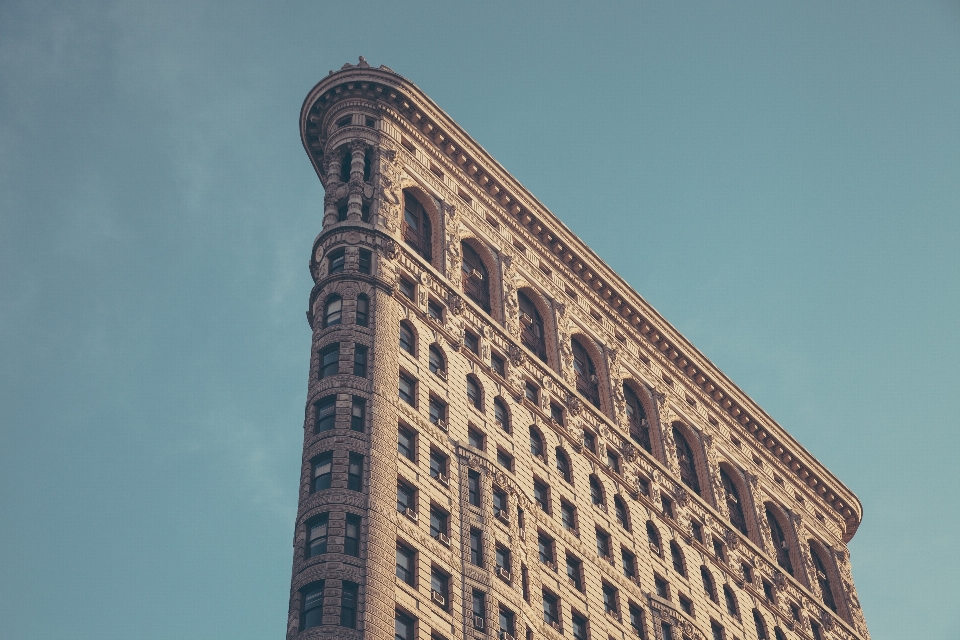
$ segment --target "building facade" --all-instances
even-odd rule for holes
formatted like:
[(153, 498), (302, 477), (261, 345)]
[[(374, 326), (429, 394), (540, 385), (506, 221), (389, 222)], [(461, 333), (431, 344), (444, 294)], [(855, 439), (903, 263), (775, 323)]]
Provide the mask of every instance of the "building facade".
[(552, 639), (763, 640), (869, 638), (853, 583), (847, 546), (863, 515), (857, 498), (767, 414), (745, 395), (415, 86), (386, 67), (373, 68), (362, 59), (321, 80), (305, 99), (300, 121), (303, 144), (325, 189), (322, 229), (314, 244), (309, 268), (314, 281), (307, 314), (313, 334), (287, 638), (365, 638), (372, 640)]

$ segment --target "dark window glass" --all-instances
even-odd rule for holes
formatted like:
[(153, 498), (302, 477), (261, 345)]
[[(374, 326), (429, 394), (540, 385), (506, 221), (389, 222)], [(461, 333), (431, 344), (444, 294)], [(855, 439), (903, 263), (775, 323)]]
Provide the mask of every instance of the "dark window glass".
[(537, 430), (532, 425), (529, 430), (529, 437), (530, 451), (533, 456), (543, 459), (544, 457), (544, 447), (542, 438)]
[(511, 432), (509, 415), (505, 405), (499, 397), (494, 400), (494, 411), (495, 419), (500, 429), (507, 433)]
[(363, 345), (356, 344), (354, 350), (354, 366), (353, 375), (359, 377), (366, 377), (367, 373), (367, 369), (368, 347)]
[[(485, 599), (485, 594), (478, 590), (474, 589), (472, 593), (472, 612), (474, 617), (482, 620), (486, 620)], [(476, 619), (474, 622), (476, 628), (482, 628), (483, 626), (482, 622), (478, 625)]]
[[(774, 633), (776, 640), (787, 640), (782, 630), (778, 626), (774, 628)], [(717, 636), (716, 631), (713, 636), (717, 640), (723, 640), (723, 635)]]
[(500, 489), (494, 488), (492, 494), (493, 510), (496, 517), (506, 518), (509, 515), (507, 503), (507, 496), (506, 492)]
[(786, 537), (780, 525), (779, 521), (768, 505), (766, 508), (766, 517), (770, 528), (772, 539), (776, 554), (778, 565), (791, 575), (794, 575), (793, 567), (790, 556), (790, 551)]
[(430, 473), (431, 477), (437, 478), (441, 475), (447, 476), (448, 457), (438, 451), (431, 449), (430, 458)]
[(502, 377), (506, 376), (505, 366), (506, 368), (505, 359), (495, 353), (491, 353), (491, 366), (492, 370)]
[(503, 467), (509, 471), (513, 472), (513, 465), (514, 461), (512, 456), (501, 450), (498, 450), (497, 456), (498, 464)]
[(543, 533), (539, 533), (538, 536), (538, 552), (540, 561), (544, 563), (550, 563), (554, 562), (554, 541)]
[(755, 625), (757, 638), (759, 640), (768, 640), (769, 636), (768, 636), (765, 623), (761, 615), (758, 610), (754, 609), (753, 612), (753, 617)]
[(629, 385), (623, 384), (623, 391), (626, 402), (626, 412), (628, 420), (628, 425), (631, 438), (646, 450), (652, 453), (649, 425), (643, 405)]
[(407, 584), (414, 585), (416, 572), (415, 561), (415, 551), (412, 549), (398, 542), (396, 548), (396, 576)]
[(574, 556), (567, 554), (566, 557), (566, 567), (567, 575), (572, 585), (579, 591), (583, 591), (582, 570), (582, 562)]
[(445, 365), (445, 360), (439, 348), (435, 345), (431, 345), (429, 348), (429, 367), (431, 372), (441, 377), (441, 378), (445, 377), (446, 366)]
[(584, 447), (589, 451), (596, 454), (596, 438), (593, 433), (588, 431), (584, 431), (583, 437)]
[(542, 360), (547, 361), (544, 324), (540, 314), (530, 298), (524, 292), (519, 292), (517, 296), (519, 305), (521, 329), (521, 342)]
[(558, 405), (554, 403), (550, 403), (550, 409), (551, 419), (555, 422), (560, 425), (564, 424), (564, 410)]
[[(723, 627), (718, 623), (714, 621), (711, 621), (712, 640), (725, 640), (725, 635)], [(777, 640), (786, 640), (781, 637)]]
[(468, 428), (468, 442), (470, 446), (481, 450), (485, 450), (485, 437), (483, 433), (473, 428)]
[(324, 348), (319, 355), (319, 365), (318, 378), (321, 379), (335, 375), (339, 372), (339, 343), (334, 343)]
[(701, 566), (701, 574), (704, 590), (706, 594), (711, 600), (715, 602), (717, 601), (717, 597), (714, 580), (712, 574), (706, 566)]
[(617, 474), (621, 474), (621, 469), (620, 460), (619, 456), (608, 449), (607, 454), (607, 465), (610, 470)]
[[(352, 166), (352, 154), (348, 149), (344, 154), (341, 160), (341, 166), (340, 177), (342, 182), (349, 182)], [(338, 128), (351, 124), (351, 116), (347, 116), (337, 121)]]
[(672, 625), (666, 622), (661, 622), (661, 631), (663, 640), (674, 640)]
[(614, 614), (618, 614), (618, 605), (617, 601), (618, 597), (617, 589), (606, 583), (602, 583), (602, 593), (605, 612)]
[(594, 476), (591, 475), (589, 481), (590, 484), (591, 500), (594, 505), (604, 505), (604, 499), (603, 490), (598, 479)]
[(576, 531), (577, 527), (576, 522), (576, 512), (574, 506), (564, 501), (561, 501), (560, 512), (561, 510), (561, 518), (564, 528), (570, 531)]
[(470, 505), (481, 506), (480, 487), (480, 473), (472, 470), (468, 472), (468, 496)]
[(630, 625), (638, 637), (642, 640), (646, 638), (645, 630), (644, 613), (639, 607), (631, 604), (629, 608)]
[[(365, 152), (364, 159), (363, 181), (369, 182), (371, 177), (372, 167), (371, 151), (369, 149)], [(373, 128), (374, 124), (374, 120), (370, 118), (364, 118), (365, 126)], [(363, 220), (367, 221), (368, 219)]]
[(372, 254), (370, 250), (359, 250), (358, 267), (358, 271), (363, 274), (371, 274), (372, 258)]
[(324, 311), (323, 326), (324, 328), (341, 324), (342, 320), (342, 297), (335, 295), (328, 298), (325, 305)]
[(725, 497), (729, 513), (730, 521), (743, 535), (748, 535), (745, 516), (739, 493), (732, 479), (724, 468), (720, 467), (720, 474), (721, 482), (725, 493)]
[(638, 486), (639, 492), (648, 497), (650, 496), (649, 480), (641, 476), (637, 477)]
[(767, 580), (763, 579), (761, 582), (765, 597), (769, 602), (774, 603), (775, 601), (775, 597), (773, 589), (773, 585)]
[(395, 614), (395, 636), (394, 640), (415, 640), (415, 620), (411, 617), (397, 611)]
[(652, 521), (647, 521), (646, 527), (649, 546), (657, 555), (662, 556), (662, 550), (658, 530)]
[(521, 563), (521, 584), (522, 596), (525, 601), (530, 602), (529, 581), (528, 571), (525, 565)]
[(430, 518), (430, 531), (431, 537), (436, 538), (441, 534), (447, 535), (448, 531), (448, 514), (435, 507), (431, 507)]
[(742, 563), (741, 566), (745, 582), (752, 584), (753, 582), (753, 571), (751, 566), (746, 563)]
[(684, 563), (684, 559), (680, 548), (675, 541), (671, 541), (670, 544), (671, 557), (674, 570), (680, 575), (685, 577), (686, 573)]
[(534, 479), (533, 488), (533, 496), (535, 501), (542, 511), (549, 512), (549, 487), (541, 481)]
[(362, 482), (364, 455), (357, 453), (350, 453), (349, 458), (347, 490), (362, 491)]
[(674, 427), (672, 432), (676, 445), (676, 453), (680, 469), (682, 482), (699, 495), (701, 491), (694, 458), (693, 452), (687, 440), (683, 434), (678, 428)]
[(447, 406), (442, 401), (432, 396), (430, 398), (429, 407), (430, 421), (445, 429), (445, 426), (447, 414)]
[(409, 429), (401, 425), (398, 429), (398, 452), (404, 457), (412, 461), (416, 462), (416, 434)]
[(513, 612), (500, 605), (499, 610), (499, 628), (501, 632), (508, 634), (512, 636), (515, 634), (515, 616)]
[(345, 250), (342, 247), (331, 252), (328, 257), (328, 274), (332, 274), (342, 272), (344, 271), (345, 263)]
[(416, 380), (405, 374), (401, 373), (399, 377), (399, 398), (412, 406), (416, 406)]
[(326, 451), (313, 460), (313, 491), (316, 491), (330, 488), (332, 479), (333, 455), (333, 451)]
[(600, 556), (605, 557), (610, 557), (610, 537), (607, 533), (597, 529), (596, 534), (597, 551)]
[(466, 386), (467, 396), (471, 404), (477, 409), (481, 411), (483, 410), (483, 406), (482, 395), (479, 383), (474, 377), (468, 376), (466, 379)]
[(739, 617), (739, 613), (736, 598), (729, 586), (724, 585), (723, 589), (726, 606), (729, 614), (735, 617)]
[(328, 396), (321, 399), (314, 404), (315, 412), (315, 432), (318, 433), (334, 429), (335, 424), (336, 412), (336, 396)]
[(714, 537), (713, 542), (713, 547), (715, 556), (718, 560), (723, 561), (724, 559), (724, 552), (723, 543)]
[(307, 527), (307, 531), (308, 535), (306, 553), (305, 554), (307, 558), (313, 557), (327, 552), (328, 533), (329, 513), (323, 513), (309, 523)]
[(416, 285), (411, 281), (402, 277), (398, 281), (398, 286), (401, 294), (411, 300), (415, 300)]
[(697, 541), (702, 543), (704, 542), (703, 533), (703, 525), (695, 520), (691, 520), (691, 527), (693, 536)]
[(555, 452), (556, 464), (557, 469), (562, 478), (568, 483), (572, 483), (572, 474), (569, 460), (563, 450), (558, 447)]
[(324, 580), (312, 585), (303, 591), (303, 608), (301, 624), (301, 629), (303, 630), (322, 625), (324, 597)]
[(528, 381), (525, 385), (525, 397), (536, 406), (539, 406), (539, 388), (535, 385)]
[(636, 559), (634, 555), (626, 549), (622, 547), (622, 567), (625, 576), (632, 579), (636, 577)]
[(673, 502), (667, 497), (661, 493), (661, 501), (662, 511), (665, 517), (672, 519), (674, 519)]
[(464, 336), (464, 344), (467, 349), (475, 354), (479, 355), (479, 337), (471, 332), (469, 331), (465, 331)]
[(415, 503), (415, 489), (402, 482), (399, 482), (397, 488), (397, 508), (399, 512), (403, 513), (408, 511), (415, 512), (416, 508)]
[(401, 322), (399, 330), (399, 345), (402, 350), (416, 357), (415, 348), (415, 339), (413, 329), (405, 322)]
[(464, 293), (486, 311), (490, 312), (490, 297), (488, 272), (478, 253), (466, 242), (461, 242), (462, 260), (462, 288)]
[(821, 592), (822, 599), (825, 605), (835, 612), (837, 611), (836, 605), (826, 567), (826, 565), (815, 546), (811, 542), (810, 550), (815, 569), (817, 582)]
[(470, 543), (471, 563), (477, 566), (483, 566), (483, 559), (482, 536), (480, 531), (476, 529), (471, 529), (470, 534)]
[(543, 592), (543, 601), (544, 621), (549, 624), (559, 624), (559, 602), (557, 597), (544, 590)]
[(366, 400), (361, 397), (353, 397), (351, 411), (351, 430), (359, 432), (363, 432), (365, 429), (365, 416)]
[(497, 546), (495, 552), (495, 559), (497, 567), (506, 571), (511, 571), (511, 552), (507, 549), (505, 547)]
[[(820, 630), (820, 626), (815, 622), (811, 620), (811, 632), (814, 640), (824, 640)], [(765, 640), (764, 638), (760, 640)]]
[(432, 258), (432, 235), (430, 219), (419, 200), (404, 192), (404, 219), (402, 232), (404, 240), (410, 247), (429, 262)]
[(365, 327), (368, 326), (369, 320), (369, 298), (364, 294), (359, 294), (356, 303), (356, 310), (355, 321), (357, 325)]
[(614, 496), (614, 503), (615, 515), (618, 522), (625, 530), (630, 531), (630, 526), (627, 506), (619, 496)]
[(576, 339), (572, 339), (571, 343), (574, 359), (574, 367), (577, 391), (589, 400), (596, 407), (600, 408), (599, 382), (593, 362), (580, 342)]
[(337, 213), (338, 211), (338, 222), (343, 222), (347, 220), (349, 207), (348, 206), (347, 201), (341, 201), (338, 206)]
[(655, 576), (655, 590), (657, 595), (662, 598), (669, 600), (669, 584), (666, 580), (659, 576)]
[(447, 608), (449, 601), (449, 577), (436, 568), (434, 566), (431, 573), (431, 590), (440, 596), (443, 601), (442, 608)]
[(686, 613), (692, 617), (694, 616), (693, 610), (693, 606), (692, 601), (687, 598), (681, 594), (678, 598), (681, 609)]
[(340, 626), (353, 629), (356, 629), (359, 584), (345, 581), (342, 584), (340, 622)]
[(574, 640), (587, 640), (587, 623), (586, 619), (575, 613), (571, 616), (571, 629)]
[(360, 544), (361, 516), (353, 514), (347, 514), (345, 525), (344, 554), (359, 558), (360, 552)]
[(437, 302), (432, 299), (428, 301), (427, 311), (429, 316), (435, 320), (442, 322), (443, 320), (443, 307)]

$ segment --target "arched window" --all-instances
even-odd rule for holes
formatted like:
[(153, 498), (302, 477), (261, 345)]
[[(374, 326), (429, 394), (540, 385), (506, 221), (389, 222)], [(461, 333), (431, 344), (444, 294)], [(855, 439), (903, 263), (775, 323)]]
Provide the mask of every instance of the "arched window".
[(623, 391), (626, 402), (626, 412), (628, 419), (629, 432), (632, 439), (651, 454), (652, 448), (649, 425), (643, 406), (639, 399), (630, 386), (625, 383), (623, 385)]
[(445, 359), (438, 346), (434, 344), (429, 346), (429, 367), (431, 372), (442, 378), (446, 378), (446, 370)]
[(399, 346), (404, 351), (405, 351), (416, 358), (416, 343), (414, 330), (412, 328), (407, 322), (401, 322), (399, 332)]
[(601, 506), (605, 504), (604, 493), (601, 484), (595, 475), (591, 475), (589, 479), (592, 504)]
[(596, 408), (600, 408), (599, 382), (594, 365), (586, 350), (575, 337), (571, 342), (574, 359), (574, 367), (576, 379), (576, 390), (589, 400)]
[(675, 426), (672, 432), (676, 445), (676, 453), (678, 460), (682, 482), (700, 496), (701, 490), (696, 468), (693, 452), (687, 440), (681, 431)]
[(506, 406), (501, 398), (494, 398), (494, 413), (495, 419), (500, 429), (507, 433), (511, 432), (510, 418)]
[(521, 342), (543, 361), (547, 362), (547, 356), (545, 340), (544, 322), (532, 300), (522, 291), (517, 294), (520, 313), (521, 333)]
[(717, 602), (717, 596), (714, 579), (709, 569), (705, 566), (701, 566), (701, 575), (704, 591), (712, 601)]
[(473, 375), (468, 375), (466, 379), (466, 385), (467, 395), (470, 402), (476, 409), (483, 411), (483, 403), (482, 390), (479, 382)]
[(809, 546), (815, 569), (817, 582), (820, 589), (824, 604), (836, 613), (837, 609), (825, 563), (814, 543), (811, 542)]
[(767, 633), (766, 625), (759, 611), (755, 609), (753, 611), (753, 617), (755, 624), (758, 640), (769, 640), (769, 637)]
[(657, 529), (653, 522), (648, 520), (646, 524), (646, 528), (649, 546), (658, 556), (662, 556), (662, 551), (659, 534)]
[(545, 460), (544, 449), (544, 445), (542, 437), (535, 427), (531, 426), (529, 430), (530, 444), (530, 448), (531, 454), (535, 457)]
[(786, 638), (783, 632), (778, 625), (774, 630), (776, 640), (786, 640)]
[(324, 310), (323, 325), (324, 328), (341, 324), (342, 318), (342, 298), (338, 295), (333, 295), (327, 298)]
[(630, 532), (629, 511), (627, 506), (618, 494), (613, 500), (616, 519), (619, 523), (626, 531)]
[(772, 541), (775, 549), (777, 562), (781, 568), (791, 575), (794, 575), (789, 546), (785, 535), (776, 516), (769, 505), (766, 508), (766, 516), (771, 532)]
[(682, 551), (677, 543), (671, 540), (670, 544), (671, 558), (674, 569), (681, 576), (686, 577), (686, 573)]
[(430, 219), (422, 204), (414, 197), (404, 191), (404, 208), (403, 237), (405, 242), (419, 254), (429, 262), (432, 260), (432, 231)]
[(732, 616), (739, 618), (739, 611), (736, 598), (733, 592), (728, 585), (723, 585), (723, 591), (728, 613)]
[(355, 321), (357, 325), (365, 327), (368, 326), (369, 320), (369, 299), (366, 294), (359, 294), (356, 303), (356, 310)]
[(735, 484), (725, 469), (721, 467), (720, 472), (721, 481), (725, 494), (725, 498), (728, 509), (731, 524), (746, 536), (748, 533), (742, 502)]
[(461, 241), (462, 261), (462, 290), (467, 296), (482, 307), (485, 311), (490, 312), (490, 299), (489, 278), (487, 270), (479, 255), (470, 244)]
[(555, 452), (556, 464), (557, 469), (563, 479), (568, 483), (572, 483), (572, 474), (569, 460), (563, 450), (558, 446)]
[(347, 220), (348, 216), (348, 209), (349, 209), (347, 200), (341, 200), (337, 206), (338, 222), (343, 222)]

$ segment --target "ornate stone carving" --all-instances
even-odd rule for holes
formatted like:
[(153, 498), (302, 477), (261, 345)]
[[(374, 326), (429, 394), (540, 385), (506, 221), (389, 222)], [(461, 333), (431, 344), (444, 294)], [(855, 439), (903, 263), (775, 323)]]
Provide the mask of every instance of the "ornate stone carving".
[(511, 343), (508, 348), (508, 356), (512, 365), (517, 367), (523, 364), (525, 360), (525, 355), (522, 349)]
[(389, 240), (379, 247), (382, 254), (386, 259), (393, 260), (399, 256), (400, 248), (399, 246), (394, 240)]
[(448, 300), (448, 306), (452, 314), (457, 315), (462, 314), (465, 309), (465, 304), (462, 297), (459, 294), (451, 293)]
[(582, 413), (583, 409), (583, 405), (579, 398), (573, 395), (569, 395), (566, 402), (568, 411), (570, 416), (577, 417)]

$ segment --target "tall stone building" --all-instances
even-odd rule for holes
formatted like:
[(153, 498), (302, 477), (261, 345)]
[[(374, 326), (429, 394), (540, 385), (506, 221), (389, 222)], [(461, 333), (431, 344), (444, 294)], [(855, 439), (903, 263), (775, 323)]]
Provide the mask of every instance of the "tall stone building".
[(300, 121), (303, 145), (325, 189), (322, 227), (311, 252), (310, 270), (314, 281), (307, 314), (313, 332), (287, 638), (365, 638), (372, 640), (550, 639), (753, 640), (869, 638), (855, 590), (847, 547), (861, 520), (858, 498), (669, 324), (418, 88), (387, 67), (373, 68), (362, 59), (317, 83), (305, 100)]

